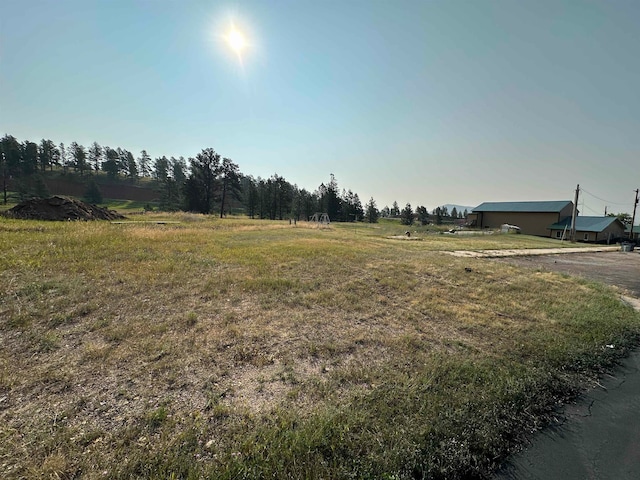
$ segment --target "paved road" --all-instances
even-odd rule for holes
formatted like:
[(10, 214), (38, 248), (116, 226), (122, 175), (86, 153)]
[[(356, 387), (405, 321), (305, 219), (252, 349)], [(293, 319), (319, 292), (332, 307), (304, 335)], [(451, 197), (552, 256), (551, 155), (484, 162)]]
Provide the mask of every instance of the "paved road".
[[(494, 480), (544, 480), (551, 479), (574, 480), (594, 479), (603, 480), (640, 480), (640, 350), (636, 350), (613, 374), (602, 379), (600, 385), (584, 395), (573, 405), (566, 406), (558, 415), (558, 422), (536, 436), (526, 450), (511, 457), (497, 474)], [(595, 253), (504, 258), (498, 260), (536, 268), (544, 268), (565, 273), (575, 274), (621, 287), (634, 296), (640, 297), (640, 253), (609, 252), (605, 253)], [(634, 305), (639, 309), (637, 300)]]
[(582, 396), (575, 405), (566, 406), (558, 415), (558, 422), (537, 435), (527, 449), (511, 457), (494, 478), (498, 480), (548, 480), (552, 479), (573, 480), (637, 480), (640, 476), (640, 350), (626, 359), (614, 375), (603, 378), (599, 387)]
[(640, 298), (640, 251), (623, 252), (619, 251), (596, 253), (574, 253), (547, 255), (498, 258), (496, 260), (536, 269), (541, 268), (559, 272), (581, 276), (625, 289), (633, 296)]

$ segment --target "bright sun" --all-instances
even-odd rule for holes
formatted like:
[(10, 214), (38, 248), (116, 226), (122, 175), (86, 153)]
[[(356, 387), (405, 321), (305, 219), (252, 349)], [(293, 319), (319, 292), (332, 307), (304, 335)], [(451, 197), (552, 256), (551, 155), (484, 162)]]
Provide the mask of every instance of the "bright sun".
[(233, 27), (227, 36), (227, 41), (230, 46), (236, 53), (240, 54), (243, 49), (246, 45), (246, 41), (244, 35), (239, 31), (234, 28)]

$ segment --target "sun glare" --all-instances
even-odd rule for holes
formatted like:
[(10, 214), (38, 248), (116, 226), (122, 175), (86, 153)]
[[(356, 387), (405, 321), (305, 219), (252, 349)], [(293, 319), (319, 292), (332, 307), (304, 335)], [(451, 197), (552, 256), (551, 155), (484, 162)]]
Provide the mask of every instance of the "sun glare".
[(227, 41), (230, 47), (238, 54), (240, 54), (246, 45), (246, 41), (244, 35), (239, 31), (233, 27), (227, 36)]

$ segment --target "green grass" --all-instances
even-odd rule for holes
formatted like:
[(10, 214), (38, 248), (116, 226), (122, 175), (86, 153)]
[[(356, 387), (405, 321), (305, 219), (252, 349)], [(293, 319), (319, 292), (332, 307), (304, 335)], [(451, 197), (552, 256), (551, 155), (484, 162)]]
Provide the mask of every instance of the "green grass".
[(154, 209), (158, 208), (157, 202), (139, 201), (116, 199), (103, 199), (103, 201), (100, 205), (111, 210), (115, 210), (122, 214), (126, 216), (129, 213), (135, 212), (136, 213), (143, 212), (147, 206), (148, 206)]
[(4, 212), (12, 208), (19, 203), (17, 199), (17, 192), (11, 192), (9, 191), (7, 195), (7, 204), (4, 203), (4, 197), (2, 192), (0, 192), (0, 213)]
[(378, 225), (332, 224), (329, 228), (236, 218), (218, 219), (183, 213), (145, 215), (145, 220), (173, 220), (172, 224), (85, 222), (79, 223), (0, 220), (0, 400), (0, 473), (3, 478), (391, 478), (484, 478), (529, 433), (541, 427), (557, 402), (572, 397), (594, 374), (610, 366), (639, 338), (640, 315), (618, 301), (613, 289), (563, 275), (528, 271), (489, 260), (457, 258), (442, 254), (442, 250), (547, 247), (555, 241), (518, 235), (458, 237), (423, 231), (416, 242), (397, 239), (407, 228), (390, 222)]

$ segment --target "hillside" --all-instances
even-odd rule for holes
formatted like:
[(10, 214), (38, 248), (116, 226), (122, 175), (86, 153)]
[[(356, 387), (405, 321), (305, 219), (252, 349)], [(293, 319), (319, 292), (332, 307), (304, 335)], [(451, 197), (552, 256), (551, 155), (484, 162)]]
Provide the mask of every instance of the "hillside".
[[(63, 175), (58, 172), (46, 172), (43, 177), (44, 183), (48, 191), (52, 195), (56, 195), (71, 196), (80, 198), (83, 197), (87, 189), (89, 181), (93, 178), (97, 182), (104, 198), (115, 199), (123, 199), (142, 202), (147, 202), (156, 201), (160, 196), (157, 187), (147, 179), (138, 182), (134, 184), (125, 180), (114, 180), (108, 179), (105, 175), (91, 176), (90, 175), (80, 176), (76, 174), (71, 174)], [(15, 179), (8, 182), (8, 189), (11, 191), (19, 191), (19, 183)]]

